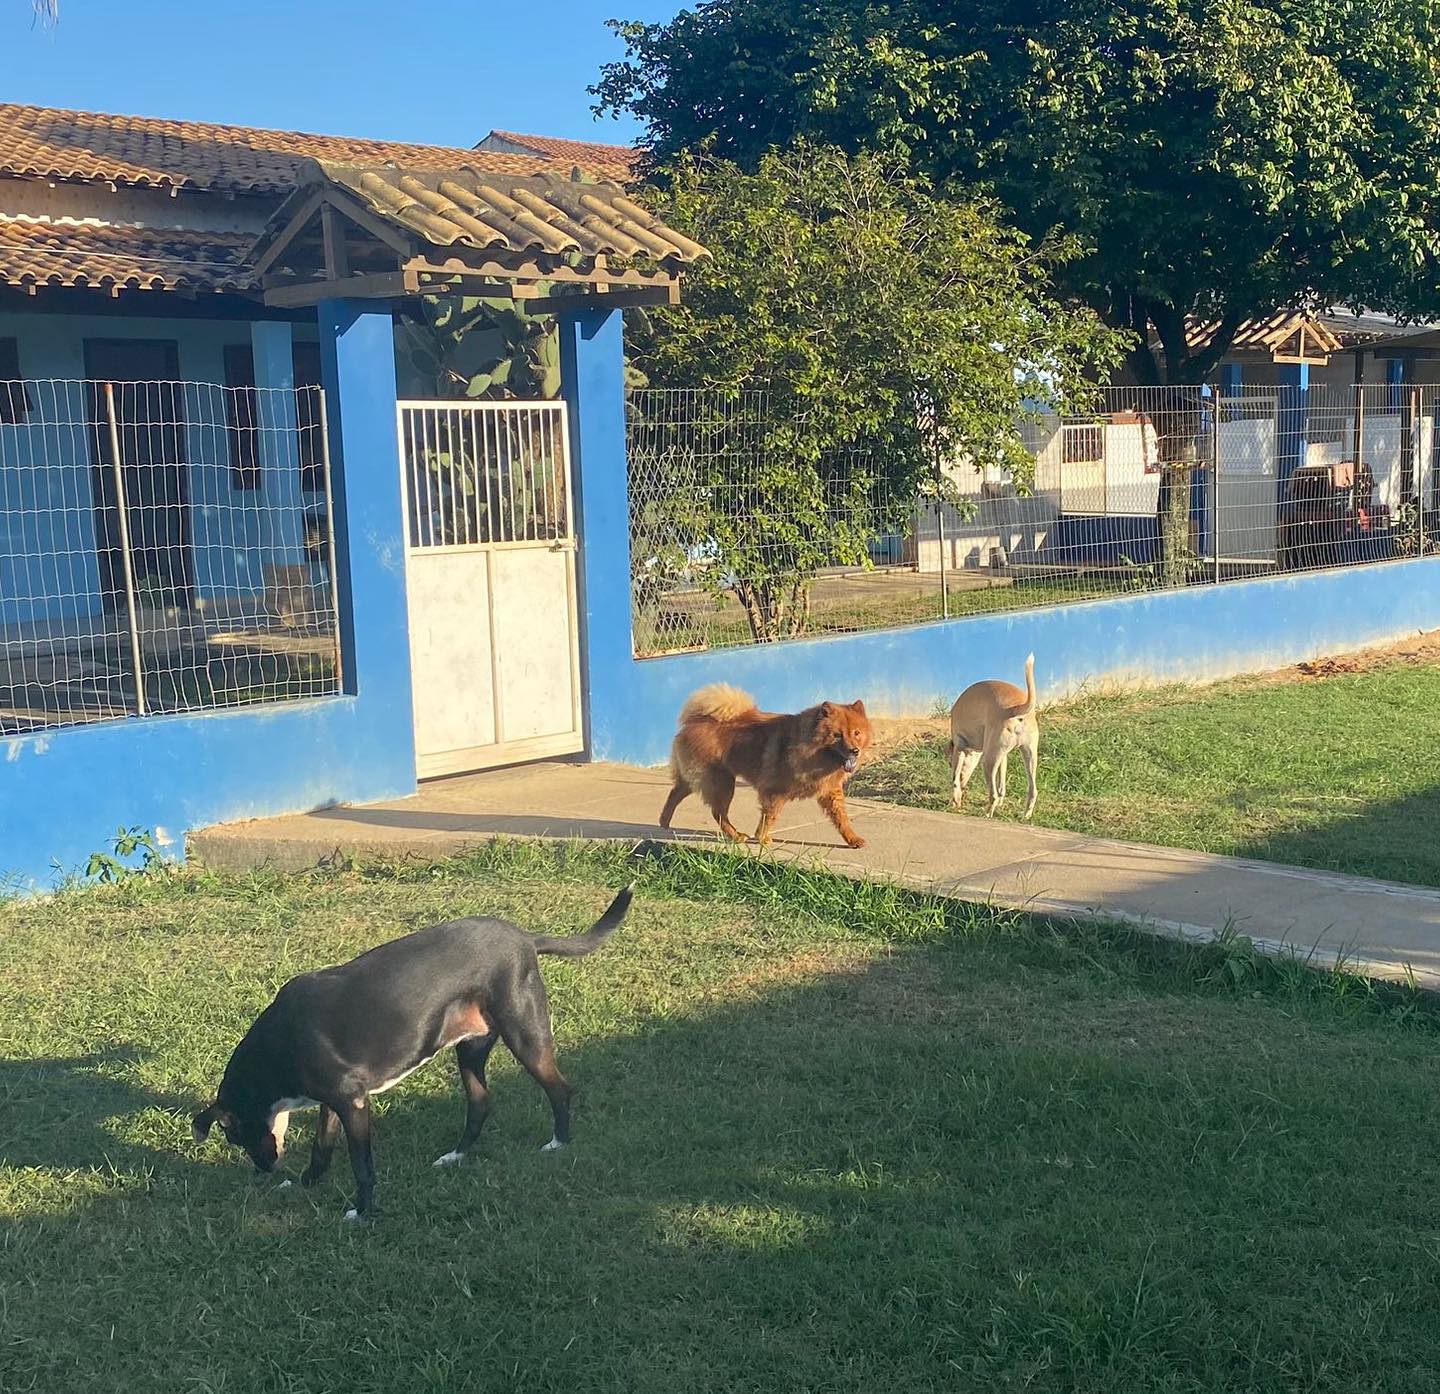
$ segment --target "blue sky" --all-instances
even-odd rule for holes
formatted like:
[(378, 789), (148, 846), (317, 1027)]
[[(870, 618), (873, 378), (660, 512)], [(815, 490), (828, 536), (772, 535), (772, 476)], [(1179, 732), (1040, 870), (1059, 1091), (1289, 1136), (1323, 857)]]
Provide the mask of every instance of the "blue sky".
[(0, 0), (0, 100), (94, 110), (462, 146), (471, 145), (493, 128), (626, 143), (638, 132), (633, 122), (594, 121), (587, 91), (603, 63), (624, 51), (603, 25), (607, 18), (662, 20), (681, 8), (675, 0), (566, 0), (500, 5), (478, 0), (435, 0), (409, 5), (368, 0), (181, 0), (61, 0), (61, 22), (49, 33), (33, 26), (28, 0)]

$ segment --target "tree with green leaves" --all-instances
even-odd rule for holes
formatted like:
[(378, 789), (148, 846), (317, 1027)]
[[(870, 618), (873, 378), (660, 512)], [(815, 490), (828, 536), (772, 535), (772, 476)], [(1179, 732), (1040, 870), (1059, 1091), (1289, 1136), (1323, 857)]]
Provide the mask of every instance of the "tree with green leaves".
[[(617, 24), (630, 54), (607, 68), (596, 91), (601, 109), (629, 109), (648, 123), (651, 145), (660, 160), (701, 143), (753, 170), (771, 149), (805, 137), (855, 151), (900, 149), (916, 173), (990, 190), (1032, 239), (1057, 229), (1084, 248), (1059, 268), (1063, 286), (1134, 337), (1128, 367), (1142, 384), (1196, 384), (1214, 370), (1242, 322), (1285, 306), (1363, 304), (1408, 315), (1440, 311), (1440, 0), (1157, 0), (973, 0), (963, 5), (936, 5), (933, 0), (707, 0), (666, 24)], [(1186, 340), (1187, 317), (1214, 321), (1218, 330), (1201, 346)]]
[[(717, 550), (711, 585), (735, 591), (759, 640), (804, 630), (810, 578), (822, 564), (863, 564), (875, 533), (908, 520), (917, 494), (934, 478), (939, 457), (1002, 467), (1023, 481), (1033, 465), (1018, 436), (1023, 418), (1065, 400), (1082, 408), (1123, 352), (1123, 340), (1086, 309), (1062, 302), (1051, 290), (1051, 275), (1077, 253), (1066, 239), (1032, 240), (1002, 223), (992, 202), (978, 197), (940, 197), (893, 160), (803, 144), (761, 156), (751, 173), (703, 153), (682, 155), (665, 170), (647, 200), (666, 221), (709, 248), (713, 256), (690, 269), (682, 305), (650, 311), (629, 336), (630, 357), (653, 383), (732, 395), (763, 388), (766, 406), (737, 432), (727, 414), (653, 457), (656, 470), (671, 469), (683, 488), (653, 481), (648, 496), (665, 516), (654, 518), (656, 535), (709, 537)], [(642, 564), (650, 559), (642, 538), (635, 554)]]

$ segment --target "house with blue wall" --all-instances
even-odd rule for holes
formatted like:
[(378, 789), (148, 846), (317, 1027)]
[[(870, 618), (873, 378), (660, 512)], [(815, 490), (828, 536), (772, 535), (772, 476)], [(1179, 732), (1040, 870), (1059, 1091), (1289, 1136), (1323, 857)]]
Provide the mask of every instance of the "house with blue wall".
[[(0, 870), (33, 887), (106, 845), (119, 827), (144, 826), (177, 851), (187, 829), (216, 821), (405, 792), (428, 773), (585, 748), (587, 636), (586, 507), (605, 508), (600, 480), (582, 478), (586, 440), (612, 432), (594, 467), (623, 473), (622, 308), (675, 300), (683, 267), (704, 250), (659, 222), (609, 177), (628, 168), (629, 151), (568, 141), (530, 151), (513, 135), (455, 149), (0, 104), (0, 848)], [(401, 397), (395, 319), (423, 297), (492, 296), (556, 319), (565, 353), (562, 396), (550, 403), (441, 403)]]

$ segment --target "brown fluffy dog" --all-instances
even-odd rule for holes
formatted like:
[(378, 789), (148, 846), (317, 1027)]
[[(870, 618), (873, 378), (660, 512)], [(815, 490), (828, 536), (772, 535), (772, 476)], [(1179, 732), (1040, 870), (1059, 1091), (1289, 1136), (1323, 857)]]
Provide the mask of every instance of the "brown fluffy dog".
[(858, 849), (866, 844), (849, 823), (844, 801), (844, 785), (856, 768), (861, 751), (871, 742), (871, 729), (861, 700), (847, 705), (826, 702), (795, 714), (761, 713), (750, 695), (723, 684), (697, 690), (683, 705), (671, 756), (672, 788), (659, 819), (662, 827), (669, 827), (676, 808), (692, 792), (699, 792), (725, 835), (739, 842), (745, 838), (728, 819), (737, 777), (756, 788), (762, 810), (755, 840), (768, 845), (775, 821), (787, 801), (815, 796), (848, 845)]

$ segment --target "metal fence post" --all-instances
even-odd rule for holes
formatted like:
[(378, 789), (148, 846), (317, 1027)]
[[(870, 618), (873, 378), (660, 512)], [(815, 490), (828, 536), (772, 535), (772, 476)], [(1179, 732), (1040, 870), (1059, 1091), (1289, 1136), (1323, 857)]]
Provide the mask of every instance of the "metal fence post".
[(1221, 454), (1220, 447), (1221, 399), (1218, 384), (1210, 387), (1212, 410), (1212, 493), (1213, 583), (1218, 584), (1222, 581), (1221, 553)]
[(1415, 505), (1416, 523), (1416, 557), (1423, 557), (1425, 553), (1425, 513), (1423, 484), (1424, 466), (1421, 449), (1422, 424), (1421, 419), (1421, 391), (1418, 385), (1411, 385), (1410, 392), (1410, 428), (1411, 490)]
[(943, 514), (943, 479), (940, 455), (937, 412), (932, 439), (935, 471), (937, 524), (937, 536), (939, 548), (939, 565), (942, 606), (942, 618), (949, 619), (946, 544)]
[[(324, 482), (325, 512), (331, 615), (335, 649), (334, 665), (337, 690), (344, 691), (343, 662), (340, 617), (340, 601), (328, 419), (328, 408), (323, 387), (310, 389), (317, 393), (321, 452)], [(402, 453), (402, 468), (407, 464)], [(402, 487), (402, 499), (406, 493)]]
[(136, 682), (136, 715), (146, 715), (146, 702), (129, 530), (128, 507), (114, 397), (113, 384), (106, 381), (104, 391), (117, 504), (119, 537), (127, 605), (129, 636)]

